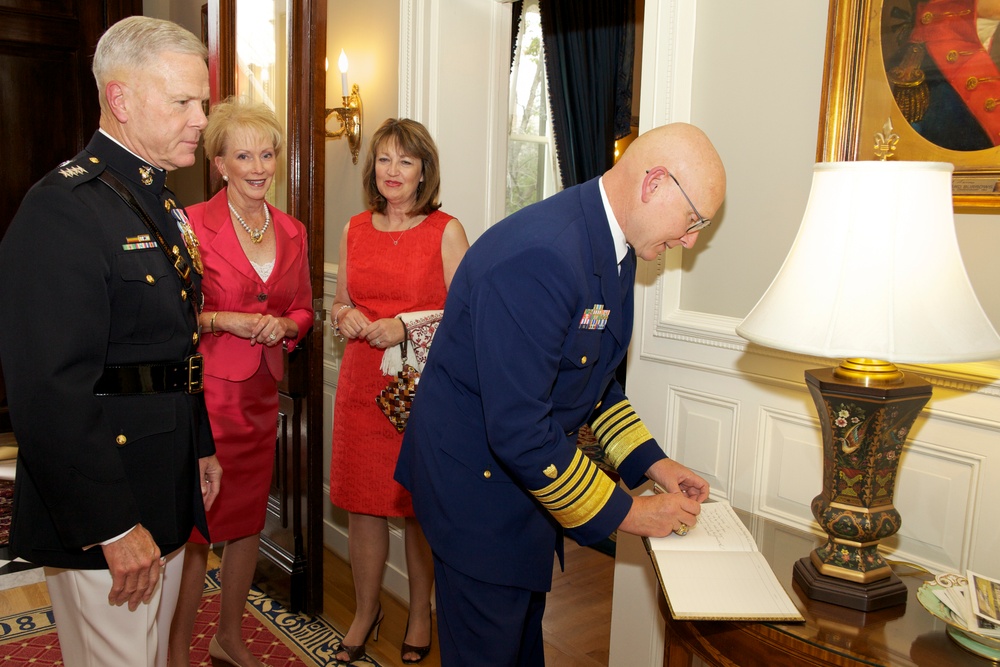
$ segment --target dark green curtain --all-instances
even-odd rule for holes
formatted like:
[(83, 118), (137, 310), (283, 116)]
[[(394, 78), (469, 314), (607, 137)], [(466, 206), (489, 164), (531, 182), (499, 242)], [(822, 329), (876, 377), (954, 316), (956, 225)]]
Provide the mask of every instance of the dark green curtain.
[(564, 188), (578, 184), (602, 174), (613, 165), (614, 141), (629, 134), (631, 117), (635, 6), (633, 0), (539, 0), (547, 78), (558, 161)]

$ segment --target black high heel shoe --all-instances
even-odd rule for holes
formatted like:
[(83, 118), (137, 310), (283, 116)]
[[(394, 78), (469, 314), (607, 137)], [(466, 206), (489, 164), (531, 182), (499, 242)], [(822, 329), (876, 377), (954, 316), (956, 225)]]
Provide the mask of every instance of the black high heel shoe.
[[(375, 619), (365, 636), (364, 644), (358, 645), (347, 645), (342, 642), (336, 649), (334, 659), (337, 665), (348, 665), (364, 657), (367, 642), (370, 636), (374, 641), (378, 641), (380, 626), (384, 618), (384, 614), (380, 604)], [(347, 653), (348, 657), (347, 661), (340, 660), (337, 656), (342, 652)]]
[[(416, 664), (421, 662), (430, 653), (431, 643), (424, 646), (417, 646), (411, 645), (405, 642), (405, 638), (408, 633), (409, 621), (408, 617), (406, 628), (404, 632), (404, 640), (401, 644), (400, 655), (401, 661), (405, 664)], [(416, 659), (404, 657), (409, 653), (414, 653), (418, 656)], [(431, 637), (433, 634), (433, 628), (431, 628)]]

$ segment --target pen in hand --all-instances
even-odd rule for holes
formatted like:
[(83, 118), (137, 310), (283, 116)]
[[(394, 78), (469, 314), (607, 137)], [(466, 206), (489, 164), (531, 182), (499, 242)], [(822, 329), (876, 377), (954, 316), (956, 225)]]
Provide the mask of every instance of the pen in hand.
[[(672, 532), (680, 536), (684, 536), (687, 535), (690, 529), (688, 525), (682, 522), (681, 522), (678, 528), (674, 529)], [(658, 494), (669, 493), (655, 482), (653, 484), (653, 489), (654, 493)]]

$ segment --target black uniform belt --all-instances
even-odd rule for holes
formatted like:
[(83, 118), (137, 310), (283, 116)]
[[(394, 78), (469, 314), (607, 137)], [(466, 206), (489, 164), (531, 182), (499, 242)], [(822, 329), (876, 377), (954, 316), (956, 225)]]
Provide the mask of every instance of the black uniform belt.
[(95, 395), (148, 394), (183, 391), (190, 394), (202, 393), (203, 389), (203, 358), (201, 354), (194, 354), (180, 362), (141, 364), (130, 364), (106, 366), (103, 374), (96, 384), (94, 390)]

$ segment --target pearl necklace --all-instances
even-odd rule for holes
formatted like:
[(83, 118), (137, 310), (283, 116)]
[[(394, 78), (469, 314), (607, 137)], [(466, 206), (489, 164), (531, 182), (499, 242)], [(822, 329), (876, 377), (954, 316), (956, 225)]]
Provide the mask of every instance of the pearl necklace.
[(264, 203), (265, 224), (261, 229), (257, 230), (251, 229), (240, 214), (237, 211), (231, 202), (227, 204), (239, 223), (249, 235), (252, 242), (256, 244), (261, 243), (264, 234), (270, 225), (271, 219), (267, 205)]

